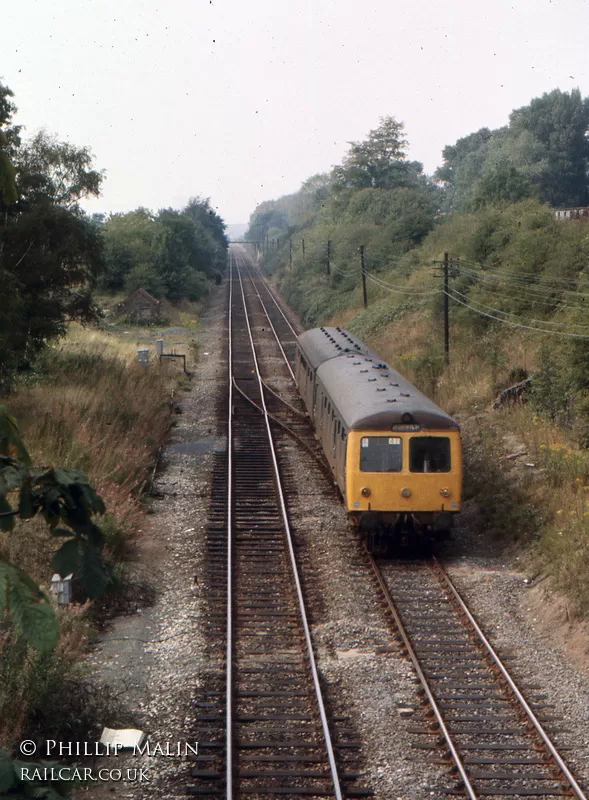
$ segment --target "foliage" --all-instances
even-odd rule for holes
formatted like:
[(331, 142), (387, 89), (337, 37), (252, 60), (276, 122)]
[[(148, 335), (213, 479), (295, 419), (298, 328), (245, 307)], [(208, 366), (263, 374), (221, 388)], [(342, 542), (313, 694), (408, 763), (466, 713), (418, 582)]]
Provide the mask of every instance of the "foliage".
[[(33, 468), (29, 455), (19, 435), (15, 420), (4, 406), (0, 406), (0, 530), (13, 531), (16, 516), (27, 521), (41, 513), (54, 537), (65, 540), (54, 554), (52, 561), (53, 569), (63, 576), (74, 573), (89, 596), (99, 596), (113, 580), (111, 567), (102, 560), (103, 535), (91, 516), (105, 512), (104, 504), (81, 472), (66, 468)], [(40, 650), (49, 650), (56, 644), (58, 633), (57, 625), (51, 607), (37, 586), (22, 570), (11, 564), (0, 562), (0, 612), (9, 612), (13, 622), (33, 647)]]
[(92, 158), (87, 148), (78, 148), (68, 143), (61, 143), (42, 131), (25, 144), (21, 142), (18, 126), (11, 125), (11, 117), (16, 109), (9, 99), (12, 93), (0, 84), (0, 125), (4, 125), (0, 147), (0, 281), (2, 287), (0, 302), (0, 374), (28, 365), (33, 356), (43, 348), (47, 339), (64, 334), (66, 319), (97, 320), (98, 312), (92, 301), (91, 289), (102, 267), (101, 243), (96, 228), (80, 209), (77, 202), (99, 192), (102, 175), (91, 167)]
[(585, 206), (589, 200), (587, 176), (589, 164), (589, 143), (585, 134), (589, 127), (589, 98), (582, 98), (578, 89), (567, 93), (557, 89), (531, 101), (530, 105), (512, 111), (508, 126), (492, 131), (486, 128), (461, 139), (443, 150), (444, 164), (437, 171), (435, 177), (444, 184), (447, 210), (463, 210), (502, 200), (512, 202), (525, 197), (537, 196), (554, 206)]
[(530, 493), (531, 477), (503, 468), (501, 464), (502, 448), (502, 440), (498, 430), (482, 416), (478, 414), (463, 431), (463, 455), (465, 480), (464, 489), (464, 499), (468, 501), (474, 499), (485, 526), (485, 532), (492, 537), (506, 541), (530, 541), (538, 537), (543, 520), (541, 509), (531, 502)]
[(414, 184), (422, 170), (422, 165), (416, 162), (407, 163), (405, 152), (408, 142), (404, 137), (404, 125), (396, 121), (394, 117), (388, 116), (381, 118), (379, 127), (370, 131), (363, 142), (350, 142), (350, 148), (341, 165), (334, 168), (333, 179), (335, 189), (356, 189), (371, 188), (390, 189)]
[(70, 790), (73, 786), (72, 782), (58, 780), (47, 782), (35, 779), (23, 779), (23, 769), (27, 770), (27, 775), (44, 774), (45, 769), (57, 768), (59, 766), (56, 762), (42, 761), (38, 762), (14, 760), (4, 751), (0, 749), (0, 793), (1, 797), (20, 798), (34, 797), (40, 800), (60, 800), (68, 795)]
[(22, 195), (21, 202), (33, 203), (36, 198), (48, 200), (53, 204), (66, 209), (74, 209), (79, 201), (91, 195), (99, 196), (103, 174), (92, 168), (92, 155), (88, 147), (78, 148), (68, 142), (60, 142), (54, 137), (41, 130), (24, 147), (19, 148), (16, 161), (19, 177), (19, 185)]
[[(403, 135), (403, 126), (392, 117), (384, 117), (377, 129), (370, 131), (365, 141), (352, 143), (349, 153), (331, 175), (316, 175), (306, 181), (297, 193), (260, 204), (252, 215), (247, 238), (260, 243), (265, 251), (264, 266), (270, 274), (278, 271), (287, 298), (309, 324), (320, 323), (339, 309), (360, 300), (359, 246), (364, 246), (369, 272), (389, 272), (398, 259), (422, 241), (434, 225), (439, 203), (439, 189), (421, 174), (421, 165), (408, 163), (405, 158), (406, 140)], [(370, 283), (371, 297), (381, 297), (387, 293)], [(329, 241), (331, 275), (327, 277), (327, 257)], [(408, 273), (408, 264), (402, 267), (404, 281)]]
[(110, 292), (124, 291), (131, 292), (138, 288), (145, 288), (156, 297), (165, 297), (175, 303), (184, 298), (195, 301), (207, 295), (208, 281), (221, 274), (225, 269), (227, 241), (222, 220), (211, 208), (208, 200), (193, 198), (181, 212), (171, 209), (160, 210), (157, 215), (143, 208), (124, 214), (113, 214), (102, 225), (101, 232), (104, 243), (106, 268), (100, 283), (101, 288)]

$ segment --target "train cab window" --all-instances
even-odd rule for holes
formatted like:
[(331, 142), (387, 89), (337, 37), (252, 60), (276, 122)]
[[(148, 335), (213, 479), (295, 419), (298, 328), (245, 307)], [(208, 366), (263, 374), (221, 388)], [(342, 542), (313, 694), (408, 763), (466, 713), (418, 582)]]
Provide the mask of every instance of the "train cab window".
[(402, 441), (400, 437), (375, 436), (361, 438), (360, 459), (360, 471), (365, 472), (400, 472), (402, 468)]
[(432, 472), (439, 473), (449, 472), (451, 468), (450, 445), (450, 439), (446, 437), (435, 437), (418, 436), (410, 438), (409, 451), (410, 471), (420, 473)]

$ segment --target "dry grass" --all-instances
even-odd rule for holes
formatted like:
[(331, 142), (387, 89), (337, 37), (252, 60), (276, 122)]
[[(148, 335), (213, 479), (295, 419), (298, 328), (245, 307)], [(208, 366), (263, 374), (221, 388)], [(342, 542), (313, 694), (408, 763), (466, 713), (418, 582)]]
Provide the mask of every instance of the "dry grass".
[[(137, 527), (142, 513), (138, 504), (138, 495), (152, 467), (156, 453), (166, 436), (170, 422), (169, 403), (172, 379), (154, 363), (146, 368), (136, 364), (136, 345), (122, 335), (86, 329), (72, 324), (68, 337), (47, 351), (44, 376), (8, 399), (8, 406), (17, 419), (24, 439), (36, 464), (50, 466), (60, 465), (80, 470), (88, 475), (107, 505), (109, 518), (104, 521), (113, 541), (120, 540), (121, 531), (129, 536)], [(48, 556), (56, 542), (48, 538), (41, 522), (20, 522), (9, 543), (5, 536), (0, 545), (24, 569), (42, 583), (47, 582)], [(39, 573), (45, 559), (44, 575)]]
[[(122, 332), (89, 330), (73, 324), (66, 339), (47, 349), (42, 372), (27, 379), (6, 402), (19, 423), (20, 431), (36, 465), (73, 467), (86, 473), (107, 504), (108, 513), (99, 521), (105, 534), (108, 555), (121, 559), (129, 541), (141, 527), (143, 515), (138, 496), (170, 427), (170, 392), (177, 379), (154, 362), (146, 369), (136, 363), (137, 338), (158, 337), (156, 332), (134, 331), (135, 336)], [(34, 653), (11, 631), (0, 632), (0, 746), (8, 747), (26, 731), (43, 726), (44, 710), (51, 707), (58, 716), (77, 692), (75, 714), (82, 714), (89, 688), (79, 676), (77, 663), (85, 647), (89, 625), (85, 606), (59, 610), (61, 638), (56, 652), (41, 658)], [(47, 590), (51, 576), (50, 559), (60, 542), (49, 534), (42, 519), (18, 522), (13, 533), (0, 533), (0, 556), (17, 564)], [(59, 697), (60, 686), (71, 686), (67, 697)], [(63, 725), (71, 725), (64, 715)]]

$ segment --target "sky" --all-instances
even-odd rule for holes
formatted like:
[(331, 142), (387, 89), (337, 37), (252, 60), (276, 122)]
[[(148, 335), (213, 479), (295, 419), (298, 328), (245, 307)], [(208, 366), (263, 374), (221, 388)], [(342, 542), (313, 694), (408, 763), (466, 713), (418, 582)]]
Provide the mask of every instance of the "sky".
[(4, 4), (0, 24), (0, 81), (12, 89), (18, 112), (14, 121), (25, 126), (27, 136), (42, 128), (78, 146), (88, 146), (94, 154), (96, 168), (106, 171), (101, 197), (84, 204), (88, 212), (125, 212), (142, 205), (151, 209), (183, 207), (191, 196), (205, 196), (227, 223), (246, 223), (258, 203), (296, 191), (307, 178), (341, 163), (351, 141), (360, 141), (388, 114), (405, 124), (410, 159), (421, 161), (430, 175), (442, 162), (442, 147), (484, 126), (493, 128), (506, 124), (511, 111), (556, 88), (589, 95), (589, 62), (587, 58), (589, 0), (444, 0), (366, 0), (54, 0), (21, 0)]

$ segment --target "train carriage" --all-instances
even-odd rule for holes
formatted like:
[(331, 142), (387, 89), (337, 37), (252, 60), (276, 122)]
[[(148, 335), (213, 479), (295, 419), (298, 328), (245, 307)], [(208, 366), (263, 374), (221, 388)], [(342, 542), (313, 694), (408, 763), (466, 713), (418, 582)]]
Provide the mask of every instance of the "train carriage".
[(365, 534), (383, 533), (395, 535), (408, 530), (435, 533), (449, 530), (461, 504), (462, 460), (459, 426), (454, 420), (398, 373), (385, 363), (365, 344), (341, 328), (321, 328), (307, 331), (297, 338), (296, 376), (300, 391), (352, 521)]

